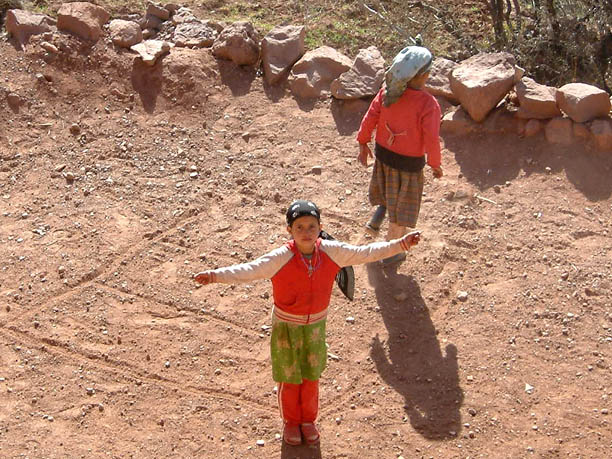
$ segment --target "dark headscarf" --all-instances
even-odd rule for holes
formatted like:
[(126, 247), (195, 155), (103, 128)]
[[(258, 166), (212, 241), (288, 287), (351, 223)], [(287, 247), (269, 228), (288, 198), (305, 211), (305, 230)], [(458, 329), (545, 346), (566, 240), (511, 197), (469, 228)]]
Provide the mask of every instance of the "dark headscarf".
[(294, 221), (298, 218), (304, 216), (314, 216), (320, 222), (320, 211), (318, 208), (313, 202), (304, 200), (297, 200), (290, 204), (286, 214), (286, 218), (288, 226), (291, 226)]

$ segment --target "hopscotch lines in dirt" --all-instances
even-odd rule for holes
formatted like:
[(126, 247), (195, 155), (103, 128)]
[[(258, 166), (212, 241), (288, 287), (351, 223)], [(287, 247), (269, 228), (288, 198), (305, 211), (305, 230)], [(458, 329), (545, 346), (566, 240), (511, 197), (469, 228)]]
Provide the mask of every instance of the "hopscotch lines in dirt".
[(173, 363), (173, 372), (183, 374), (186, 381), (190, 379), (206, 380), (215, 385), (214, 373), (219, 365), (218, 360), (233, 360), (240, 369), (257, 367), (264, 364), (268, 354), (263, 339), (254, 331), (211, 316), (178, 309), (174, 306), (124, 294), (92, 285), (73, 296), (51, 306), (22, 314), (20, 324), (11, 327), (27, 330), (30, 326), (34, 335), (61, 342), (69, 342), (71, 347), (92, 358), (108, 359), (151, 371), (166, 371), (165, 362)]
[[(126, 265), (132, 260), (151, 243), (163, 238), (168, 234), (170, 234), (178, 227), (182, 224), (197, 220), (197, 212), (194, 208), (193, 210), (184, 214), (182, 218), (177, 219), (173, 226), (162, 232), (159, 232), (157, 238), (143, 239), (137, 243), (132, 245), (128, 245), (126, 249), (114, 253), (110, 261), (99, 262), (100, 265), (88, 270), (83, 274), (71, 279), (66, 279), (65, 283), (54, 291), (41, 295), (42, 299), (34, 303), (27, 306), (28, 310), (32, 310), (61, 301), (63, 298), (72, 296), (77, 292), (93, 283), (111, 275), (116, 272), (118, 267)], [(80, 248), (78, 255), (73, 255), (79, 258), (79, 263), (88, 259), (88, 252), (96, 248), (93, 246), (86, 249)], [(94, 262), (96, 261), (95, 257), (92, 257)], [(84, 239), (80, 242), (84, 243)]]
[(196, 387), (169, 380), (161, 380), (154, 374), (134, 374), (103, 361), (90, 361), (85, 357), (77, 358), (63, 348), (41, 343), (29, 334), (11, 330), (0, 330), (0, 348), (14, 350), (15, 364), (8, 365), (3, 372), (5, 381), (1, 384), (7, 388), (3, 406), (5, 410), (0, 411), (0, 431), (4, 432), (4, 426), (14, 432), (24, 423), (30, 426), (22, 434), (32, 437), (49, 434), (49, 429), (63, 430), (70, 424), (93, 429), (97, 434), (114, 436), (119, 430), (109, 430), (109, 426), (123, 423), (163, 434), (164, 429), (160, 429), (159, 420), (165, 420), (168, 426), (199, 425), (201, 430), (202, 423), (220, 425), (235, 413), (255, 417), (259, 420), (276, 419), (276, 411), (262, 400), (229, 391), (222, 391), (204, 386)]
[[(187, 249), (181, 244), (173, 244), (174, 232), (181, 234), (176, 228), (196, 221), (197, 216), (184, 219), (173, 228), (138, 244), (118, 256), (108, 268), (94, 270), (82, 278), (67, 291), (58, 292), (49, 300), (41, 302), (3, 325), (13, 340), (52, 350), (71, 362), (86, 362), (134, 379), (158, 381), (162, 384), (189, 388), (195, 394), (210, 394), (231, 400), (258, 399), (229, 382), (236, 380), (259, 384), (253, 380), (261, 379), (259, 387), (265, 387), (270, 376), (260, 368), (266, 366), (268, 355), (262, 333), (255, 328), (205, 312), (194, 306), (187, 293), (173, 285), (165, 285), (168, 294), (156, 299), (157, 290), (146, 290), (146, 283), (133, 282), (130, 274), (146, 273), (156, 265), (160, 266), (161, 254), (181, 252), (182, 257)], [(156, 247), (157, 255), (151, 264), (139, 262), (137, 257), (149, 247)], [(184, 282), (193, 282), (186, 274)], [(260, 409), (267, 409), (263, 404), (255, 405)], [(174, 374), (169, 380), (163, 373)]]
[[(0, 335), (6, 343), (19, 343), (19, 348), (26, 348), (39, 351), (54, 356), (53, 366), (55, 373), (70, 373), (70, 368), (82, 368), (89, 369), (87, 373), (94, 373), (89, 384), (95, 384), (96, 380), (107, 379), (115, 384), (133, 383), (138, 385), (145, 384), (160, 387), (169, 392), (177, 392), (196, 397), (214, 398), (222, 402), (246, 405), (255, 410), (270, 413), (275, 411), (275, 407), (261, 402), (256, 398), (216, 383), (206, 382), (190, 381), (181, 375), (176, 375), (172, 377), (165, 376), (159, 371), (150, 371), (141, 367), (130, 365), (126, 362), (79, 348), (72, 343), (68, 343), (53, 339), (36, 336), (34, 332), (21, 330), (12, 326), (0, 330)], [(100, 381), (101, 386), (106, 384)]]

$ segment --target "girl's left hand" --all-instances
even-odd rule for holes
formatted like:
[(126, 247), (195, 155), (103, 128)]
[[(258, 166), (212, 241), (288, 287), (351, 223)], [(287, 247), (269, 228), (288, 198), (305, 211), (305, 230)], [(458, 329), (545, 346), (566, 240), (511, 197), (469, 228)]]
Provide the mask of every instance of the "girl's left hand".
[(403, 238), (409, 247), (411, 247), (417, 245), (420, 240), (421, 231), (414, 231), (405, 235)]

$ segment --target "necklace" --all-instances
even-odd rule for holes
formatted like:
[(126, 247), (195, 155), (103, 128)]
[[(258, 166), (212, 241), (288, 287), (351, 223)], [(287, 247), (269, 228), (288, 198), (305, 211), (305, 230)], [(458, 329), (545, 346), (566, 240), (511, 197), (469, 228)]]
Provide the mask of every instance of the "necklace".
[[(316, 247), (315, 246), (315, 251), (314, 251), (310, 260), (310, 262), (307, 262), (304, 256), (301, 252), (299, 252), (301, 261), (305, 266), (307, 270), (309, 278), (310, 277), (312, 277), (313, 273), (317, 270), (320, 265), (321, 261), (319, 256), (318, 255), (318, 251)], [(313, 265), (313, 261), (314, 259), (315, 263)]]

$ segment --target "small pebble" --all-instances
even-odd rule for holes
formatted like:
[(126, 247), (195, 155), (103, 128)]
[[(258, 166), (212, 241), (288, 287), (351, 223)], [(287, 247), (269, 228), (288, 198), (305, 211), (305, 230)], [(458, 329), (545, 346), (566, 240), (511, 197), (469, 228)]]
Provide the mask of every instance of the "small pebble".
[(394, 299), (399, 302), (405, 301), (408, 297), (407, 293), (405, 292), (401, 292), (394, 295)]
[(457, 298), (458, 300), (463, 302), (467, 301), (468, 297), (468, 292), (464, 291), (458, 291), (457, 294)]

